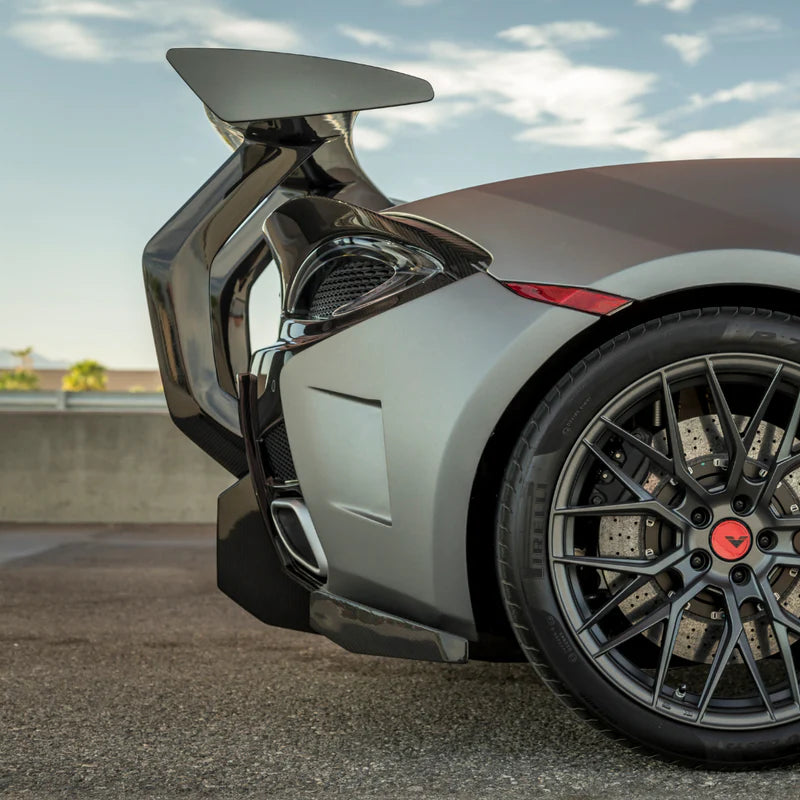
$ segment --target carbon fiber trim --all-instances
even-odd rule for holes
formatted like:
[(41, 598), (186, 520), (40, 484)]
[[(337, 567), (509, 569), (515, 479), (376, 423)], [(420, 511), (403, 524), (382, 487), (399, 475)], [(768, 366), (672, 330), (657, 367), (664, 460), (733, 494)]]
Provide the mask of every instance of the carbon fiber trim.
[(321, 319), (330, 318), (336, 309), (361, 297), (390, 279), (394, 273), (393, 268), (388, 265), (365, 260), (348, 260), (342, 259), (339, 263), (335, 263), (314, 293), (308, 312), (312, 318)]
[(272, 475), (276, 482), (283, 483), (297, 479), (296, 472), (289, 444), (285, 422), (281, 420), (265, 433), (263, 441), (271, 469)]

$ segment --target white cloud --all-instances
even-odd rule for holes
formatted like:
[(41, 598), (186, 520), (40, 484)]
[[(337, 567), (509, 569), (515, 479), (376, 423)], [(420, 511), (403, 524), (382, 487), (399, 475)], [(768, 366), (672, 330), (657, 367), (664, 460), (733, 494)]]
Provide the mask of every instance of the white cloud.
[(745, 13), (740, 13), (719, 18), (714, 22), (709, 31), (712, 35), (721, 36), (745, 36), (749, 34), (768, 34), (781, 32), (783, 26), (780, 20), (773, 16)]
[(340, 34), (354, 40), (359, 44), (366, 47), (375, 46), (383, 48), (390, 48), (393, 44), (391, 37), (376, 31), (348, 25), (340, 25), (336, 27)]
[[(426, 58), (392, 64), (393, 68), (426, 77), (434, 86), (438, 95), (434, 103), (368, 112), (370, 125), (390, 138), (414, 125), (433, 131), (461, 122), (466, 115), (500, 115), (520, 123), (517, 141), (562, 147), (629, 150), (646, 159), (800, 154), (800, 137), (797, 133), (800, 113), (776, 113), (724, 128), (677, 134), (670, 132), (670, 122), (706, 107), (727, 103), (753, 103), (784, 92), (788, 85), (775, 81), (748, 81), (704, 95), (693, 95), (689, 105), (676, 114), (656, 116), (648, 113), (643, 102), (656, 86), (657, 78), (653, 73), (586, 64), (567, 55), (552, 39), (524, 27), (524, 35), (518, 28), (500, 33), (499, 37), (518, 46), (472, 48), (451, 42), (431, 42), (424, 46)], [(372, 140), (369, 146), (387, 146), (390, 141)]]
[(695, 65), (706, 55), (712, 50), (710, 37), (704, 33), (697, 34), (667, 34), (662, 37), (663, 42), (677, 51), (683, 61), (689, 65)]
[(471, 100), (455, 101), (438, 98), (436, 101), (417, 105), (409, 105), (390, 108), (370, 110), (361, 114), (371, 121), (378, 121), (386, 130), (393, 131), (407, 129), (410, 125), (433, 131), (441, 128), (478, 109), (478, 104)]
[(607, 38), (617, 33), (613, 29), (607, 28), (592, 21), (582, 20), (557, 22), (540, 25), (519, 25), (500, 32), (498, 36), (509, 41), (520, 43), (533, 48), (563, 44), (580, 43)]
[[(645, 149), (660, 138), (657, 126), (641, 119), (644, 111), (639, 101), (655, 86), (656, 76), (652, 73), (575, 63), (558, 47), (526, 32), (524, 37), (516, 33), (513, 37), (527, 46), (511, 48), (476, 49), (447, 42), (432, 42), (427, 45), (428, 58), (400, 63), (392, 67), (429, 79), (436, 89), (438, 99), (428, 106), (408, 107), (407, 117), (428, 128), (440, 127), (467, 114), (481, 112), (508, 117), (520, 123), (523, 129), (517, 135), (520, 140), (602, 148), (621, 147)], [(395, 111), (380, 112), (388, 126)], [(565, 27), (549, 29), (559, 31), (563, 41)], [(508, 41), (508, 31), (499, 35)]]
[(662, 6), (668, 10), (675, 12), (680, 12), (684, 13), (690, 11), (697, 1), (698, 0), (636, 0), (636, 5), (658, 5)]
[(63, 19), (24, 22), (12, 25), (9, 31), (12, 36), (22, 43), (53, 57), (71, 60), (94, 61), (108, 60), (108, 54), (104, 43), (92, 34), (84, 25)]
[(354, 146), (356, 150), (375, 151), (383, 149), (389, 145), (391, 141), (390, 135), (383, 131), (368, 127), (358, 124), (354, 130)]
[(30, 13), (47, 16), (70, 17), (91, 17), (111, 19), (127, 19), (133, 16), (131, 9), (104, 2), (96, 2), (92, 0), (44, 0), (37, 5), (30, 9)]
[(97, 2), (86, 0), (41, 0), (25, 9), (25, 19), (12, 25), (8, 33), (22, 43), (51, 57), (91, 61), (130, 60), (138, 61), (161, 60), (167, 47), (185, 45), (220, 46), (262, 49), (290, 49), (299, 42), (299, 37), (290, 25), (231, 12), (212, 0), (204, 0), (190, 5), (163, 0), (135, 0), (131, 2)]
[(742, 102), (754, 102), (781, 93), (786, 90), (786, 86), (779, 82), (767, 82), (747, 81), (728, 89), (723, 89), (706, 96), (695, 94), (690, 97), (691, 106), (695, 109), (705, 108), (709, 106), (737, 101)]
[[(772, 16), (744, 13), (718, 18), (708, 29), (692, 34), (666, 34), (661, 38), (664, 43), (677, 51), (684, 62), (690, 65), (695, 65), (712, 50), (713, 40), (724, 39), (742, 41), (762, 38), (780, 32), (783, 28), (781, 21)], [(644, 2), (656, 2), (656, 0), (644, 0)]]
[(422, 7), (435, 4), (439, 2), (439, 0), (395, 0), (399, 5), (407, 7)]
[(663, 142), (651, 150), (650, 157), (656, 159), (720, 158), (753, 157), (800, 157), (800, 111), (779, 111), (768, 115), (763, 115), (732, 126), (721, 128), (692, 131)]

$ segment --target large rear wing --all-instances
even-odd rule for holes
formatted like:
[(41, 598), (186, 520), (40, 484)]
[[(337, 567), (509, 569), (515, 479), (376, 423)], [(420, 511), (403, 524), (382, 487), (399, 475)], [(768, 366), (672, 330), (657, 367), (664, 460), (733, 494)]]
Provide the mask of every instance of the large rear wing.
[(379, 68), (315, 57), (252, 51), (189, 48), (169, 50), (168, 60), (203, 102), (212, 121), (229, 144), (237, 148), (229, 159), (152, 238), (144, 250), (143, 265), (150, 315), (166, 400), (174, 422), (185, 434), (238, 478), (248, 472), (238, 412), (236, 376), (250, 369), (248, 310), (250, 287), (272, 258), (261, 229), (267, 213), (289, 197), (315, 195), (339, 199), (376, 211), (391, 203), (367, 178), (354, 156), (351, 140), (352, 125), (359, 110), (430, 101), (433, 91), (425, 80)]
[(180, 48), (167, 51), (167, 60), (211, 112), (223, 122), (239, 127), (263, 121), (323, 115), (424, 102), (432, 99), (433, 91), (429, 83), (422, 79), (382, 68), (325, 58), (260, 51), (198, 48)]

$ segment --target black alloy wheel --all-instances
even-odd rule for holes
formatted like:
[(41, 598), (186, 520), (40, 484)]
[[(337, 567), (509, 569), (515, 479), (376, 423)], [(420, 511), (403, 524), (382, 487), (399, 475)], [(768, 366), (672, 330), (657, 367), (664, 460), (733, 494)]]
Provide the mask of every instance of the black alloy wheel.
[(800, 624), (800, 320), (772, 312), (749, 309), (706, 309), (665, 317), (621, 334), (579, 363), (539, 405), (525, 429), (509, 462), (497, 520), (498, 564), (507, 610), (523, 650), (552, 687), (576, 710), (612, 733), (670, 758), (719, 767), (751, 766), (795, 760), (800, 740), (800, 697), (796, 661)]

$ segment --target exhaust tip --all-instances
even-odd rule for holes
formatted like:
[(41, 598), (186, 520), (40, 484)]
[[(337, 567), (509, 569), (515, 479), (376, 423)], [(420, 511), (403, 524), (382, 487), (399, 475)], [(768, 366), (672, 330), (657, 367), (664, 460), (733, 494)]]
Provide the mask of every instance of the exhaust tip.
[(290, 557), (302, 568), (319, 578), (324, 579), (327, 575), (327, 561), (307, 507), (301, 499), (292, 498), (274, 500), (270, 506), (271, 513), (279, 539)]

